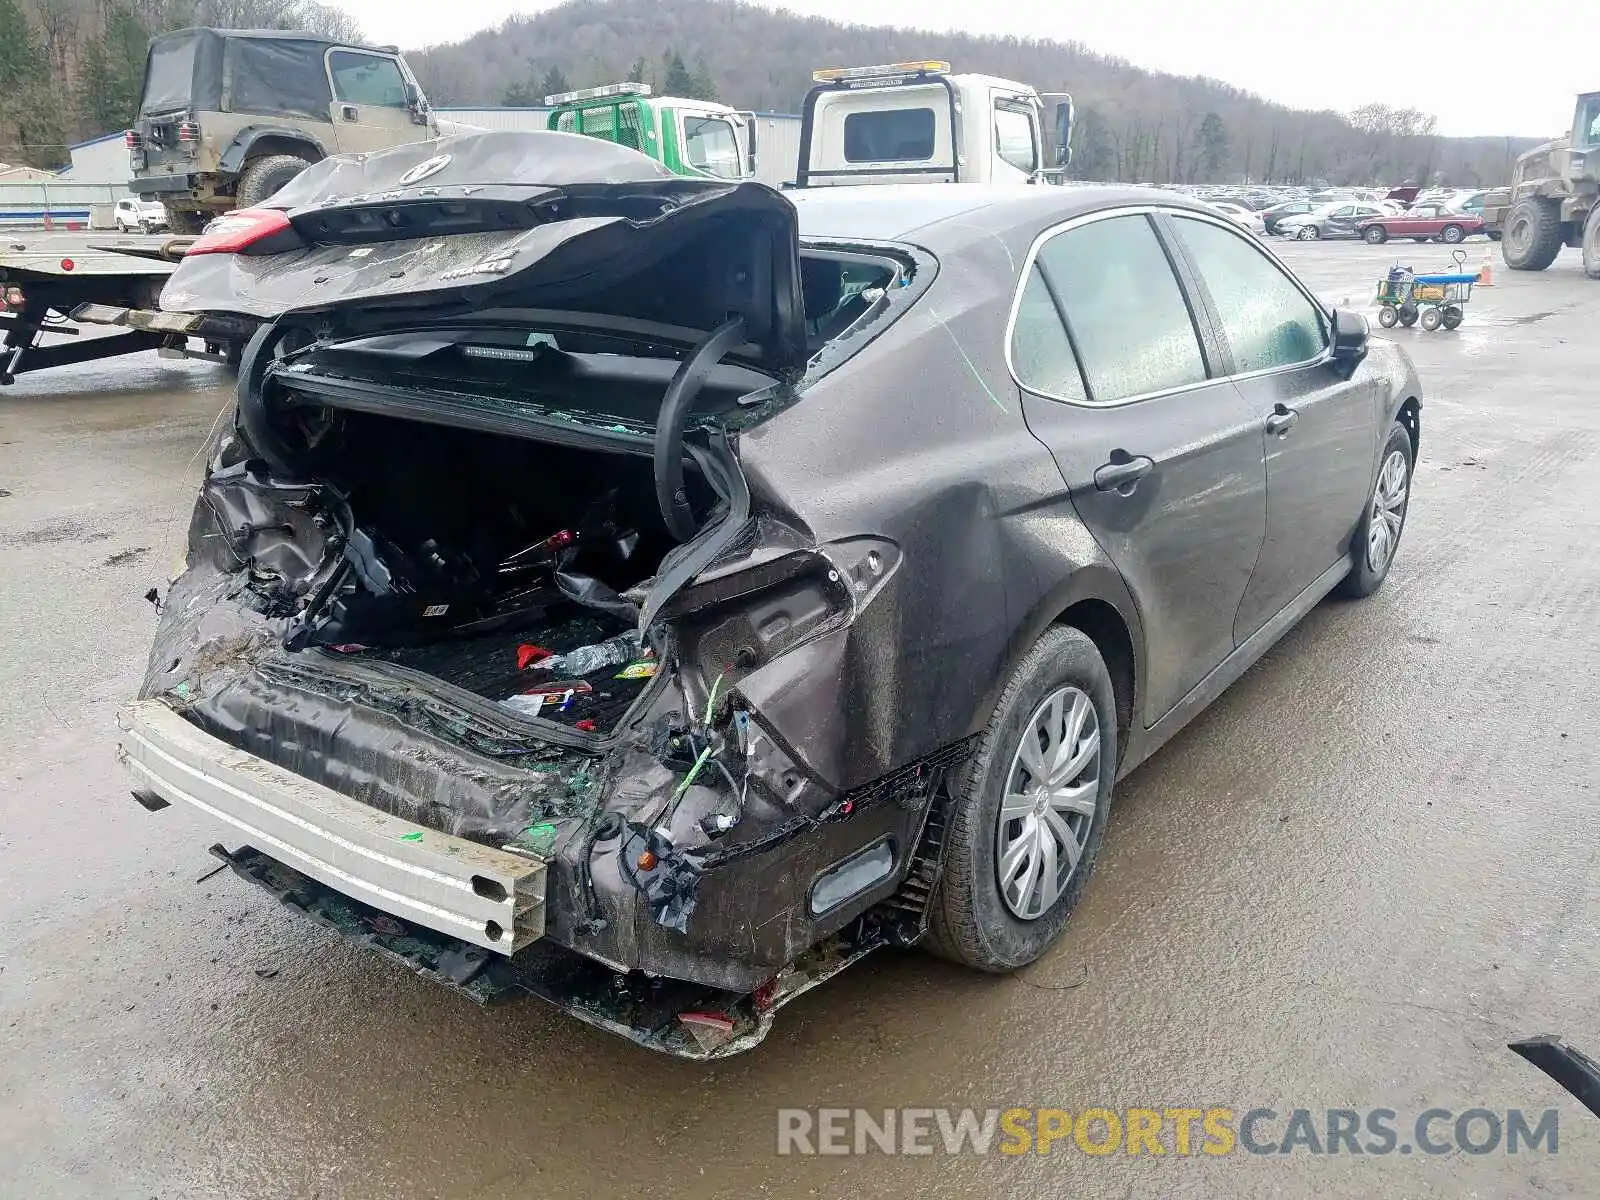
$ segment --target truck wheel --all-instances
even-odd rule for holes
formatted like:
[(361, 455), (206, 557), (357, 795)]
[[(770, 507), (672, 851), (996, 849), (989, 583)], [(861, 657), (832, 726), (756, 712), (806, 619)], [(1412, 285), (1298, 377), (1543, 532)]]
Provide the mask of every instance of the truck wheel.
[(1518, 201), (1509, 212), (1503, 231), (1502, 256), (1509, 269), (1537, 271), (1547, 269), (1556, 258), (1564, 244), (1558, 206), (1555, 202), (1539, 198)]
[(169, 231), (176, 236), (193, 236), (201, 233), (208, 219), (208, 214), (199, 211), (180, 209), (169, 206), (164, 206), (167, 214)]
[(247, 164), (239, 179), (236, 189), (236, 202), (238, 208), (250, 208), (268, 199), (309, 165), (309, 161), (296, 155), (270, 155)]
[(1058, 938), (1086, 883), (1098, 851), (1107, 818), (1117, 759), (1117, 712), (1111, 676), (1093, 640), (1076, 628), (1054, 627), (1046, 631), (1012, 674), (982, 735), (979, 748), (952, 795), (945, 864), (930, 909), (927, 948), (942, 957), (988, 972), (1010, 972), (1038, 958)]
[(1368, 244), (1379, 245), (1385, 243), (1388, 239), (1387, 231), (1384, 227), (1377, 225), (1367, 227), (1363, 234), (1364, 239)]
[(1600, 203), (1596, 203), (1591, 209), (1585, 222), (1582, 240), (1582, 257), (1584, 273), (1591, 279), (1600, 279)]
[(1440, 234), (1441, 240), (1448, 244), (1456, 244), (1464, 240), (1464, 231), (1460, 226), (1452, 224), (1443, 227)]

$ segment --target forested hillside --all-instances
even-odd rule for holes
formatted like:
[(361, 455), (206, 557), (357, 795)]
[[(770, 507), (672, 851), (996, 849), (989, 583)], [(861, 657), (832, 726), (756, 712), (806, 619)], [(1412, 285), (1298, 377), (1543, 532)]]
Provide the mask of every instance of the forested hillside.
[(1355, 115), (1293, 110), (1213, 80), (1156, 74), (1076, 43), (976, 36), (843, 24), (728, 0), (576, 0), (532, 17), (518, 18), (459, 42), (409, 56), (431, 98), (440, 104), (525, 103), (550, 91), (549, 81), (576, 87), (621, 80), (630, 72), (678, 92), (690, 78), (698, 95), (709, 91), (735, 106), (796, 112), (814, 68), (928, 58), (948, 59), (956, 70), (987, 72), (1075, 95), (1081, 117), (1075, 147), (1075, 173), (1090, 178), (1179, 182), (1250, 180), (1351, 182), (1423, 180), (1442, 172), (1446, 182), (1468, 185), (1501, 181), (1513, 156), (1533, 143), (1525, 139), (1448, 139), (1432, 137), (1433, 120), (1428, 115), (1373, 103)]
[[(1374, 102), (1350, 114), (1295, 110), (1212, 80), (1154, 73), (1072, 42), (985, 37), (844, 24), (729, 0), (575, 0), (531, 17), (520, 17), (460, 41), (407, 55), (435, 105), (530, 104), (551, 92), (634, 77), (671, 93), (715, 96), (741, 107), (796, 112), (815, 67), (934, 57), (950, 60), (957, 70), (986, 72), (1073, 94), (1079, 107), (1073, 173), (1083, 178), (1168, 182), (1442, 182), (1465, 185), (1500, 183), (1526, 139), (1435, 137), (1430, 115)], [(0, 0), (0, 161), (53, 167), (64, 161), (69, 143), (126, 127), (133, 118), (147, 37), (153, 32), (192, 24), (319, 29), (349, 38), (356, 33), (347, 14), (316, 0)]]

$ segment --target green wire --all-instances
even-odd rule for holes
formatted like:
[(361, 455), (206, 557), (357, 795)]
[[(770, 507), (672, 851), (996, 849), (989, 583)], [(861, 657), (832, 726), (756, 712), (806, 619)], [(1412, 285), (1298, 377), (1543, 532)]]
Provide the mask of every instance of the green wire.
[(714, 681), (709, 694), (706, 712), (703, 724), (709, 725), (713, 717), (718, 690), (726, 672), (724, 671)]
[(673, 800), (675, 804), (695, 781), (711, 754), (711, 748), (708, 746), (703, 749), (674, 794)]

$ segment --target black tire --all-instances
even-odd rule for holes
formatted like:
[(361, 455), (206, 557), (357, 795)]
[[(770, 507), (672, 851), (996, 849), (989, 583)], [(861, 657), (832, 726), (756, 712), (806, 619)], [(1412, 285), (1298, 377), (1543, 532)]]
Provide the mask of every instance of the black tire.
[(174, 208), (170, 206), (164, 206), (167, 214), (169, 232), (175, 236), (192, 236), (200, 234), (209, 219), (209, 214), (198, 211)]
[(250, 208), (267, 200), (308, 166), (310, 161), (296, 155), (271, 155), (254, 160), (246, 165), (239, 179), (235, 192), (237, 208)]
[(1398, 316), (1401, 325), (1408, 328), (1416, 324), (1419, 316), (1419, 310), (1413, 305), (1407, 305), (1400, 308)]
[(1393, 328), (1398, 323), (1399, 315), (1397, 308), (1391, 304), (1385, 304), (1380, 309), (1378, 316), (1380, 326), (1386, 329)]
[[(1007, 973), (1037, 959), (1059, 937), (1090, 875), (1103, 836), (1116, 769), (1117, 715), (1112, 679), (1094, 642), (1077, 628), (1053, 627), (1045, 633), (1013, 672), (982, 735), (974, 759), (953, 789), (944, 866), (930, 912), (927, 948), (939, 956), (983, 971)], [(1100, 752), (1094, 809), (1078, 860), (1053, 903), (1031, 920), (1018, 919), (1002, 896), (997, 860), (1001, 802), (1017, 755), (1037, 709), (1059, 688), (1074, 687), (1088, 698), (1099, 728)]]
[(1443, 226), (1440, 232), (1440, 238), (1444, 243), (1454, 245), (1464, 240), (1465, 234), (1461, 226), (1454, 224)]
[(1458, 328), (1464, 320), (1464, 311), (1460, 308), (1453, 305), (1443, 309), (1443, 324), (1445, 329), (1452, 331)]
[(1535, 271), (1547, 269), (1562, 250), (1563, 240), (1558, 203), (1546, 199), (1534, 198), (1517, 202), (1507, 215), (1501, 245), (1503, 258), (1509, 269)]
[(1585, 222), (1582, 238), (1582, 264), (1586, 276), (1591, 279), (1600, 279), (1600, 201), (1591, 208)]
[(1502, 233), (1498, 230), (1491, 230), (1486, 232), (1488, 237), (1492, 242), (1500, 242), (1502, 239)]
[(1386, 229), (1380, 225), (1373, 225), (1367, 227), (1363, 232), (1363, 238), (1368, 244), (1377, 245), (1383, 244), (1389, 239)]
[[(1379, 468), (1352, 537), (1353, 568), (1334, 590), (1340, 595), (1352, 599), (1364, 598), (1376, 592), (1386, 579), (1398, 550), (1408, 512), (1414, 465), (1414, 457), (1409, 432), (1397, 421), (1392, 427), (1379, 460)], [(1374, 566), (1370, 557), (1368, 534), (1378, 503), (1378, 493), (1384, 468), (1393, 453), (1398, 452), (1404, 456), (1404, 499), (1398, 509), (1399, 527), (1393, 534), (1394, 544), (1380, 565)]]
[(1425, 244), (1432, 240), (1428, 237), (1414, 237), (1413, 241), (1420, 244)]

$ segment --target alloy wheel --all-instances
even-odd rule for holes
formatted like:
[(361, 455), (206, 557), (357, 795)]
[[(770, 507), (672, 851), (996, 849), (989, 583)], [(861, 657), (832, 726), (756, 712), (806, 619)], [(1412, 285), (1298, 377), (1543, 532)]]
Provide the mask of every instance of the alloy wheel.
[(1369, 569), (1376, 573), (1384, 572), (1397, 547), (1403, 523), (1408, 495), (1407, 460), (1401, 450), (1394, 450), (1387, 456), (1379, 473), (1374, 493), (1367, 537), (1367, 557)]
[(1035, 920), (1049, 911), (1070, 881), (1090, 835), (1097, 809), (1102, 757), (1098, 716), (1089, 696), (1070, 685), (1049, 694), (1029, 717), (1007, 775), (996, 830), (996, 874), (1001, 896), (1012, 915), (1024, 921)]

